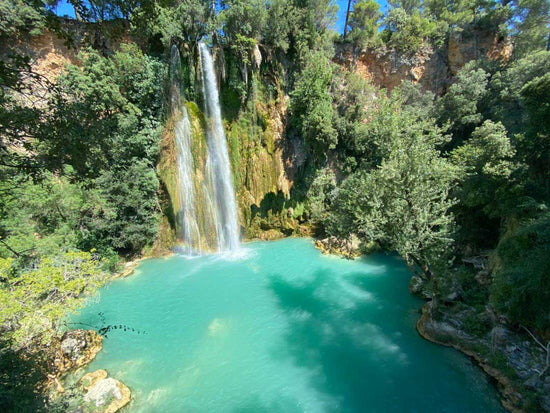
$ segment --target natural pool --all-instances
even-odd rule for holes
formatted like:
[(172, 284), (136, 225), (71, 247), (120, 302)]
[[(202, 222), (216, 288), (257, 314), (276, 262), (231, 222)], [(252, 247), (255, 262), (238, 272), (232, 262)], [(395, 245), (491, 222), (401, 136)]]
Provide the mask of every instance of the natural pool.
[(288, 239), (274, 242), (245, 244), (245, 257), (233, 259), (216, 256), (194, 258), (174, 257), (144, 261), (133, 276), (115, 281), (101, 290), (100, 295), (83, 310), (76, 320), (97, 326), (118, 324), (141, 330), (144, 334), (117, 329), (109, 332), (103, 349), (87, 370), (103, 368), (132, 388), (133, 402), (127, 410), (134, 412), (473, 412), (502, 411), (496, 392), (479, 369), (458, 352), (429, 343), (418, 336), (415, 327), (422, 302), (410, 295), (407, 288), (410, 274), (401, 259), (380, 255), (352, 261), (321, 255), (308, 239)]

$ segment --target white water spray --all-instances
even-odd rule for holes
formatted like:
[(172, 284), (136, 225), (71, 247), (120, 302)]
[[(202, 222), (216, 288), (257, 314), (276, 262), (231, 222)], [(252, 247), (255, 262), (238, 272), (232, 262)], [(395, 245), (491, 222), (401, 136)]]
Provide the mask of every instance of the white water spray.
[(185, 252), (188, 254), (200, 252), (201, 248), (201, 237), (196, 215), (195, 204), (195, 194), (193, 182), (193, 169), (194, 161), (192, 156), (191, 147), (192, 130), (185, 104), (181, 96), (180, 88), (182, 84), (182, 75), (180, 54), (175, 44), (171, 49), (171, 113), (175, 120), (175, 138), (177, 150), (178, 208), (177, 218), (181, 226), (180, 235), (184, 243)]
[(201, 67), (204, 101), (205, 99), (205, 111), (208, 122), (207, 132), (208, 142), (207, 176), (209, 180), (208, 189), (212, 191), (212, 197), (214, 214), (218, 251), (232, 251), (239, 248), (239, 234), (236, 204), (226, 139), (222, 122), (217, 85), (212, 57), (208, 49), (204, 44), (200, 43), (199, 47), (201, 60)]

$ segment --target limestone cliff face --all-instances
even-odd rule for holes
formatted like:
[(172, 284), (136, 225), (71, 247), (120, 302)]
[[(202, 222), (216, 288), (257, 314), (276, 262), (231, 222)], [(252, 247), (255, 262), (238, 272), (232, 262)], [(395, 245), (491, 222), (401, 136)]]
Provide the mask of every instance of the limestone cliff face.
[[(244, 114), (228, 125), (228, 137), (230, 145), (230, 151), (241, 221), (246, 226), (250, 225), (253, 218), (254, 210), (259, 209), (265, 201), (268, 194), (276, 195), (280, 193), (285, 199), (289, 197), (293, 183), (287, 172), (288, 162), (285, 166), (284, 156), (285, 144), (284, 132), (287, 107), (285, 98), (281, 95), (280, 101), (267, 103), (256, 100), (252, 113)], [(257, 119), (256, 125), (250, 125), (250, 114)]]
[[(281, 215), (281, 208), (273, 208), (273, 204), (289, 198), (293, 183), (289, 176), (293, 165), (285, 161), (286, 146), (284, 136), (286, 112), (286, 98), (282, 97), (275, 102), (265, 102), (263, 98), (256, 97), (236, 118), (224, 122), (238, 207), (239, 222), (244, 239), (257, 237), (268, 228), (261, 228), (257, 224), (255, 230), (251, 229), (261, 216), (261, 211)], [(177, 203), (179, 189), (177, 179), (176, 154), (173, 119), (168, 119), (161, 143), (161, 153), (158, 169), (165, 195), (164, 211), (173, 233), (178, 234), (181, 229)], [(192, 151), (195, 171), (194, 180), (195, 195), (200, 197), (204, 192), (205, 179), (201, 171), (205, 170), (207, 155), (206, 121), (202, 112), (194, 102), (187, 102), (187, 109), (192, 127)], [(202, 249), (209, 250), (215, 248), (215, 229), (199, 216), (198, 219), (203, 241)], [(285, 221), (288, 227), (296, 228), (297, 223), (290, 218), (291, 222)], [(198, 204), (206, 205), (207, 199), (199, 199)], [(275, 226), (281, 227), (280, 216)], [(173, 241), (175, 237), (167, 237)]]
[[(135, 42), (139, 39), (131, 39), (124, 29), (117, 25), (117, 22), (105, 22), (100, 26), (89, 23), (60, 19), (59, 24), (64, 36), (47, 29), (41, 34), (24, 40), (15, 45), (16, 50), (22, 54), (29, 56), (31, 67), (34, 72), (43, 76), (51, 82), (55, 81), (56, 77), (61, 73), (65, 64), (80, 64), (77, 55), (84, 48), (90, 45), (106, 53), (119, 49), (121, 43), (131, 40)], [(5, 58), (7, 51), (6, 45), (0, 45), (0, 58)]]
[(416, 54), (408, 56), (390, 49), (365, 50), (354, 60), (351, 52), (351, 48), (345, 45), (340, 45), (336, 51), (336, 62), (343, 64), (377, 85), (390, 91), (397, 86), (404, 80), (409, 80), (414, 83), (420, 83), (425, 90), (429, 90), (439, 95), (445, 92), (456, 74), (469, 61), (485, 57), (494, 60), (506, 61), (511, 57), (512, 47), (508, 40), (483, 31), (474, 31), (470, 32), (453, 32), (444, 46), (438, 49), (430, 47), (422, 47)]

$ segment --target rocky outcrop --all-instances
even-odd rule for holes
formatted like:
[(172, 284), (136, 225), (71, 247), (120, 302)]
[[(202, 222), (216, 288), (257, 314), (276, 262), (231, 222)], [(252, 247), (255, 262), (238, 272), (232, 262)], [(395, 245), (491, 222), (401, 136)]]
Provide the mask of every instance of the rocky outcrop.
[(108, 377), (107, 371), (103, 370), (99, 370), (87, 374), (79, 381), (86, 392), (84, 395), (84, 403), (90, 406), (93, 411), (105, 413), (115, 413), (130, 402), (131, 398), (131, 393), (128, 387), (118, 380)]
[(65, 332), (59, 343), (55, 356), (53, 364), (57, 376), (63, 375), (71, 370), (75, 370), (87, 364), (93, 360), (102, 347), (103, 337), (93, 330), (73, 330)]
[(421, 336), (430, 341), (447, 346), (451, 346), (469, 356), (490, 376), (494, 379), (501, 394), (503, 406), (512, 412), (533, 411), (543, 411), (550, 412), (550, 375), (540, 375), (541, 368), (545, 363), (545, 354), (542, 349), (523, 335), (502, 324), (497, 324), (485, 333), (477, 336), (466, 331), (469, 312), (467, 308), (461, 311), (453, 310), (447, 307), (433, 308), (432, 302), (428, 302), (422, 309), (422, 315), (417, 324), (417, 329)]
[(348, 239), (342, 239), (332, 236), (323, 239), (315, 240), (315, 247), (319, 249), (324, 254), (332, 254), (341, 256), (348, 259), (354, 259), (361, 256), (360, 243), (358, 238), (352, 234)]
[(0, 46), (0, 58), (4, 58), (9, 51), (9, 47), (15, 47), (16, 51), (29, 57), (32, 70), (46, 79), (53, 83), (66, 64), (80, 64), (78, 57), (79, 51), (90, 45), (106, 54), (119, 49), (122, 42), (135, 41), (140, 43), (140, 39), (130, 37), (126, 29), (116, 21), (108, 21), (100, 23), (87, 23), (70, 19), (58, 19), (59, 28), (57, 32), (45, 28), (41, 34), (25, 39), (17, 44), (12, 44)]
[(350, 45), (339, 45), (336, 50), (336, 61), (348, 67), (375, 85), (390, 91), (405, 80), (422, 85), (423, 89), (431, 91), (439, 95), (445, 92), (460, 69), (468, 62), (483, 57), (493, 60), (509, 61), (512, 53), (512, 47), (509, 39), (499, 37), (493, 33), (477, 30), (465, 31), (451, 33), (445, 45), (439, 49), (435, 49), (430, 46), (421, 47), (419, 51), (412, 55), (385, 48), (367, 49), (355, 57)]

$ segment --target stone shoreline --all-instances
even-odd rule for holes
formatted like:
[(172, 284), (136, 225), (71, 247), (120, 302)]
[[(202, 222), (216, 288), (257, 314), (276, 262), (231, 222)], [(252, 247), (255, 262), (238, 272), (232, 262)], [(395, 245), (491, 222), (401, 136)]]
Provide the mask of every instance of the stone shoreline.
[(91, 362), (102, 349), (103, 337), (93, 330), (84, 330), (78, 329), (66, 332), (58, 343), (53, 365), (56, 373), (47, 375), (50, 382), (50, 389), (55, 384), (55, 390), (51, 390), (49, 400), (54, 403), (62, 399), (64, 404), (68, 411), (80, 411), (84, 406), (87, 411), (101, 413), (115, 413), (131, 401), (131, 391), (125, 384), (118, 380), (108, 376), (107, 370), (99, 370), (87, 374), (79, 378), (74, 382), (68, 383), (67, 377), (71, 375), (76, 376)]
[(506, 376), (499, 370), (488, 365), (482, 357), (476, 352), (462, 346), (457, 342), (446, 342), (436, 339), (430, 332), (430, 325), (434, 323), (430, 315), (429, 306), (429, 302), (422, 307), (422, 314), (416, 325), (417, 330), (420, 336), (426, 340), (446, 347), (451, 347), (471, 358), (484, 372), (494, 380), (497, 388), (501, 396), (501, 402), (504, 408), (511, 412), (516, 413), (524, 412), (525, 411), (516, 407), (518, 400), (518, 394)]
[[(495, 326), (487, 338), (473, 337), (456, 327), (458, 319), (445, 313), (442, 321), (435, 321), (431, 314), (431, 302), (427, 302), (422, 308), (422, 314), (417, 323), (417, 330), (421, 337), (431, 342), (458, 350), (472, 359), (494, 382), (500, 394), (503, 407), (512, 412), (542, 411), (546, 412), (550, 411), (550, 378), (539, 377), (535, 367), (543, 364), (544, 356), (534, 343), (526, 340), (523, 336), (500, 325)], [(503, 370), (497, 366), (493, 357), (499, 356), (505, 360), (502, 364), (507, 371)], [(538, 405), (533, 404), (532, 398), (538, 396)]]

